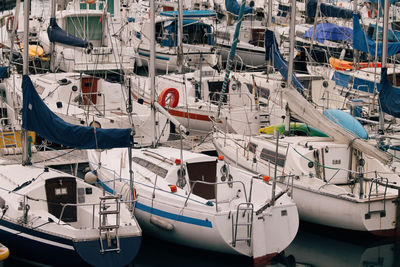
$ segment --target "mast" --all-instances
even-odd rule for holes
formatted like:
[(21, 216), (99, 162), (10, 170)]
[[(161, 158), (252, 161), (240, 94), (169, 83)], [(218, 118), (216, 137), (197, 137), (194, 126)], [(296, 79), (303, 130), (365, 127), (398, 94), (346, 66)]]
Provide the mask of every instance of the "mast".
[(183, 5), (182, 1), (184, 0), (178, 0), (178, 34), (177, 39), (178, 43), (177, 50), (177, 63), (179, 72), (182, 73), (183, 71), (183, 26)]
[(230, 72), (232, 68), (234, 58), (236, 50), (237, 44), (239, 41), (238, 36), (239, 38), (239, 33), (241, 26), (243, 16), (246, 2), (247, 1), (243, 0), (242, 1), (239, 12), (238, 18), (238, 22), (236, 26), (234, 34), (230, 51), (229, 56), (227, 62), (226, 72), (219, 99), (217, 117), (219, 117), (223, 98), (229, 81)]
[[(30, 4), (30, 0), (25, 0), (24, 3), (24, 31), (23, 42), (24, 46), (23, 53), (23, 74), (28, 76), (29, 72), (29, 61), (28, 63), (29, 57), (29, 18)], [(28, 131), (22, 127), (21, 131), (22, 141), (22, 165), (30, 165), (31, 163), (30, 156), (28, 152), (29, 150), (30, 143), (28, 139)]]
[[(382, 67), (386, 68), (387, 62), (387, 58), (388, 38), (388, 30), (389, 14), (389, 10), (390, 4), (389, 0), (385, 0), (384, 4), (383, 25), (383, 34), (382, 55)], [(381, 108), (379, 110), (379, 132), (383, 134), (384, 126), (384, 115)]]
[(155, 0), (150, 0), (150, 61), (149, 74), (150, 78), (151, 100), (151, 112), (152, 128), (151, 132), (152, 142), (152, 147), (155, 147), (157, 138), (156, 135), (156, 127), (155, 123), (156, 119), (156, 112), (154, 102), (155, 104), (155, 44)]
[[(296, 0), (292, 0), (291, 7), (290, 23), (289, 40), (290, 41), (289, 50), (288, 72), (287, 77), (287, 88), (288, 88), (292, 85), (293, 75), (294, 54), (295, 38), (296, 6)], [(285, 132), (289, 132), (290, 128), (290, 112), (288, 106), (286, 105), (285, 127)]]
[[(50, 71), (53, 72), (55, 71), (55, 44), (54, 42), (50, 42)], [(51, 0), (51, 13), (50, 18), (54, 18), (55, 20), (56, 12), (56, 0)]]

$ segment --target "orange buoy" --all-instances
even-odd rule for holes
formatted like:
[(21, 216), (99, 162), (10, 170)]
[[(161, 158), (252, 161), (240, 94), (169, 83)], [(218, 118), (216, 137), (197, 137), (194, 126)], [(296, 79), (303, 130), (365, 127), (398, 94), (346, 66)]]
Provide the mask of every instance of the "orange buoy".
[(96, 2), (95, 0), (86, 0), (87, 5), (88, 4), (92, 4)]
[(10, 253), (9, 254), (9, 249), (7, 247), (0, 243), (0, 261), (7, 259)]
[(177, 89), (175, 88), (165, 88), (161, 93), (158, 99), (158, 103), (163, 107), (167, 106), (166, 105), (167, 96), (171, 94), (171, 98), (168, 105), (170, 108), (174, 108), (178, 105), (179, 99), (179, 93)]

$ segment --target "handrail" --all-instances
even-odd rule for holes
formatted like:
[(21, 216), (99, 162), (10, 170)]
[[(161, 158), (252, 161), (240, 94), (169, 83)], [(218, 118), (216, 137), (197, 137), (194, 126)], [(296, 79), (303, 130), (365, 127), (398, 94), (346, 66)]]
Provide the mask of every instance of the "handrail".
[[(197, 180), (195, 181), (189, 181), (192, 183), (190, 187), (191, 189), (185, 201), (184, 206), (185, 208), (187, 205), (187, 203), (191, 194), (194, 189), (195, 185), (198, 183), (206, 184), (215, 186), (219, 184), (227, 184), (238, 183), (242, 184), (245, 196), (246, 203), (248, 200), (246, 191), (246, 188), (243, 182), (241, 181), (235, 181), (217, 182), (209, 182)], [(216, 205), (216, 210), (218, 213), (218, 200), (216, 197), (215, 201)]]

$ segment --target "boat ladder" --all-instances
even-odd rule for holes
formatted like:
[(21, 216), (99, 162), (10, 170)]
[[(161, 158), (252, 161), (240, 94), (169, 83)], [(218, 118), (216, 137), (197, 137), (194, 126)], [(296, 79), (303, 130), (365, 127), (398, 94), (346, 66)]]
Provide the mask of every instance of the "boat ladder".
[[(249, 202), (244, 202), (246, 203), (241, 203), (237, 206), (236, 219), (232, 215), (232, 236), (233, 234), (232, 246), (235, 247), (237, 242), (242, 241), (246, 241), (248, 246), (252, 245), (251, 244), (252, 235), (253, 219), (253, 214), (254, 208), (253, 204)], [(239, 226), (241, 229), (246, 228), (244, 231), (239, 231)], [(241, 233), (245, 233), (240, 236), (238, 236), (238, 232)]]
[[(106, 196), (100, 197), (99, 218), (99, 227), (100, 251), (101, 253), (115, 251), (120, 253), (120, 245), (118, 231), (120, 224), (120, 195), (114, 196)], [(114, 215), (116, 220), (112, 220), (116, 223), (114, 224), (109, 224), (108, 215)], [(105, 238), (107, 241), (108, 248), (104, 249), (103, 241)], [(114, 239), (111, 235), (114, 230)], [(112, 207), (116, 207), (113, 210)], [(103, 238), (103, 233), (105, 237)]]
[[(367, 220), (371, 218), (371, 214), (374, 213), (379, 213), (381, 218), (386, 216), (386, 198), (388, 183), (388, 179), (384, 178), (376, 178), (371, 181), (369, 190), (368, 199), (368, 213), (365, 214), (365, 219)], [(379, 197), (379, 196), (383, 197), (383, 209), (381, 210), (375, 210), (371, 211), (371, 196), (374, 197)], [(381, 192), (378, 191), (379, 185), (383, 186), (385, 191)], [(375, 193), (373, 193), (373, 190), (375, 184)]]
[(1, 136), (3, 148), (17, 148), (17, 143), (15, 130), (14, 126), (13, 128), (12, 126), (10, 131), (4, 131), (3, 127), (0, 127), (1, 129)]

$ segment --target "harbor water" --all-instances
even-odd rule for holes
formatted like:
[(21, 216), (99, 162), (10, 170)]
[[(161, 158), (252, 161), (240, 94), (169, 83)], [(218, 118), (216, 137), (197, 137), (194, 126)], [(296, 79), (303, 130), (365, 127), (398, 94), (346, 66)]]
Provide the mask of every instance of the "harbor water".
[[(393, 267), (400, 266), (400, 256), (399, 245), (394, 243), (390, 240), (369, 235), (323, 227), (302, 222), (298, 233), (293, 243), (272, 261), (268, 266), (286, 266), (291, 267), (295, 266), (332, 267), (353, 267), (358, 266), (369, 267), (376, 266)], [(138, 255), (131, 266), (138, 267), (163, 266), (218, 267), (248, 267), (253, 266), (252, 259), (245, 257), (218, 253), (181, 246), (152, 237), (144, 233), (140, 250)], [(12, 256), (2, 263), (4, 267), (41, 266), (46, 266), (39, 263), (28, 261)]]

